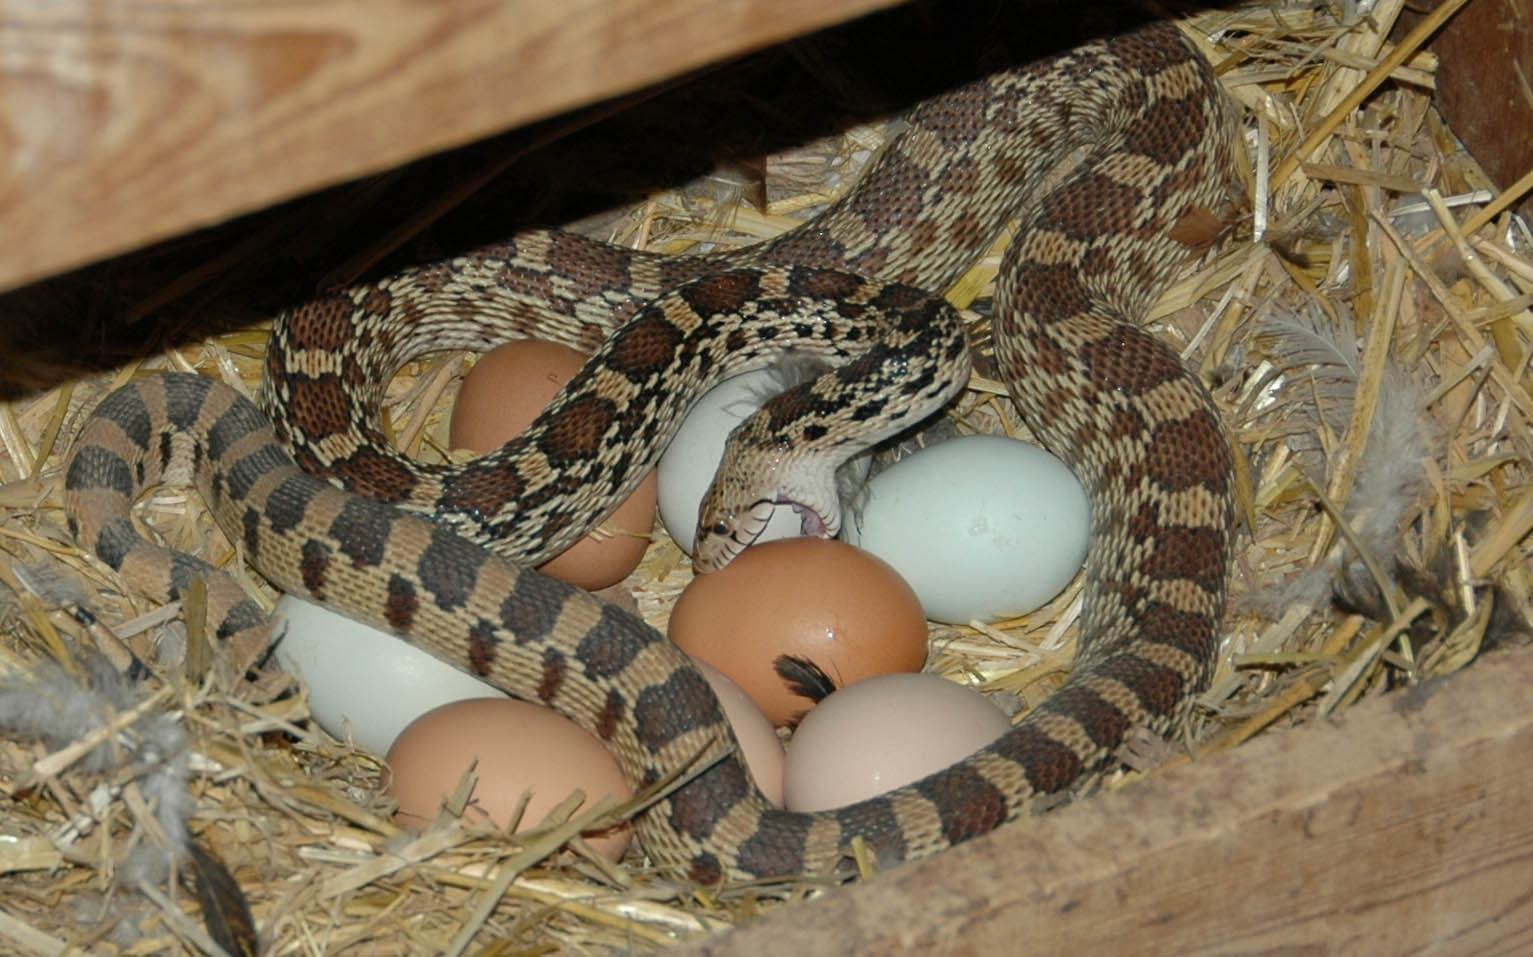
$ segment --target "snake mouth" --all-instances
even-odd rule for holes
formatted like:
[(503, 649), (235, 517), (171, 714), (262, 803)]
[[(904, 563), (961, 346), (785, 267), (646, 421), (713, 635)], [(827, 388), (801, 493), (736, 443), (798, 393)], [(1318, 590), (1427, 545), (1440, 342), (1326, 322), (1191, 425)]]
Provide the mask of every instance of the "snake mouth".
[(827, 524), (817, 510), (810, 505), (789, 499), (779, 498), (775, 504), (789, 506), (799, 515), (801, 533), (806, 536), (825, 538), (833, 537), (829, 531)]

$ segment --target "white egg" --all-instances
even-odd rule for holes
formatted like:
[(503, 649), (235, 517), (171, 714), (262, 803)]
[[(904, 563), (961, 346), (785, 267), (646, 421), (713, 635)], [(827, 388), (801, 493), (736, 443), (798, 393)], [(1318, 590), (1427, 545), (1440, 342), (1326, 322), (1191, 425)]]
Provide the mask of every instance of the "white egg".
[(851, 684), (830, 694), (804, 717), (789, 744), (785, 766), (784, 805), (788, 810), (810, 812), (845, 806), (915, 781), (955, 763), (1009, 731), (1010, 719), (983, 694), (930, 673), (884, 675)]
[(308, 687), (311, 713), (323, 729), (341, 740), (349, 739), (377, 755), (385, 755), (400, 732), (417, 717), (441, 705), (464, 699), (506, 697), (502, 692), (390, 634), (361, 624), (306, 600), (284, 594), (277, 603), (273, 616), (280, 639), (274, 655), (281, 666), (299, 677)]
[[(661, 519), (672, 538), (685, 553), (692, 554), (700, 504), (718, 468), (729, 433), (786, 386), (776, 369), (763, 369), (728, 378), (704, 394), (686, 418), (657, 465), (658, 502)], [(758, 542), (795, 537), (802, 534), (801, 519), (791, 506), (777, 506)]]
[(961, 436), (919, 451), (872, 478), (846, 520), (841, 537), (887, 562), (913, 587), (928, 618), (941, 622), (991, 621), (1025, 613), (1048, 603), (1072, 579), (1086, 555), (1090, 522), (1090, 507), (1079, 481), (1061, 461), (1034, 445), (1000, 436)]

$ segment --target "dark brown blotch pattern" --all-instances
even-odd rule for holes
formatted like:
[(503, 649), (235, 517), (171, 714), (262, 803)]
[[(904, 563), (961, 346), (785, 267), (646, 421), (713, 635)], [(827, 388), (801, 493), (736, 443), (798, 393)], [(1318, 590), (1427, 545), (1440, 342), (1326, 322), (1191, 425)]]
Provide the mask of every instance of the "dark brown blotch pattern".
[(951, 843), (957, 843), (994, 829), (1008, 818), (1008, 803), (1003, 793), (967, 764), (958, 764), (916, 782), (915, 790), (935, 804), (944, 837)]
[(430, 543), (422, 553), (416, 569), (416, 575), (421, 585), (431, 596), (435, 604), (444, 611), (453, 611), (466, 605), (476, 586), (480, 569), (492, 557), (485, 549), (444, 528), (432, 526)]
[(630, 616), (611, 606), (603, 606), (601, 620), (577, 643), (576, 656), (589, 678), (605, 681), (615, 677), (628, 667), (642, 650), (654, 641), (665, 640)]
[[(1077, 780), (1084, 769), (1081, 757), (1076, 752), (1033, 727), (1024, 724), (1015, 728), (991, 744), (988, 750), (1017, 764), (1022, 770), (1031, 788), (1039, 794), (1052, 794), (1064, 790)], [(1053, 710), (1051, 697), (1039, 708)]]
[(419, 599), (415, 585), (407, 579), (397, 573), (391, 575), (388, 582), (385, 615), (386, 619), (394, 630), (401, 633), (407, 632), (413, 623), (419, 610)]
[(845, 272), (807, 267), (797, 267), (790, 271), (788, 289), (790, 295), (814, 299), (847, 299), (856, 294), (864, 285), (864, 281), (859, 277)]
[(518, 645), (544, 642), (550, 639), (562, 602), (553, 592), (553, 583), (534, 574), (524, 573), (518, 575), (510, 593), (504, 598), (500, 607), (500, 622)]
[(702, 316), (737, 313), (760, 295), (759, 274), (750, 270), (734, 270), (689, 283), (677, 290), (678, 295)]
[[(1197, 612), (1182, 610), (1163, 602), (1151, 602), (1138, 610), (1136, 623), (1139, 638), (1179, 650), (1197, 662), (1203, 673), (1188, 680), (1191, 689), (1202, 689), (1216, 646), (1213, 620)], [(1222, 600), (1214, 603), (1222, 609)]]
[(598, 395), (581, 395), (541, 418), (545, 428), (537, 442), (538, 448), (555, 465), (584, 461), (595, 455), (600, 448), (603, 438), (617, 418), (617, 407), (612, 401)]
[(467, 659), (472, 673), (480, 677), (485, 677), (492, 673), (497, 657), (500, 638), (495, 628), (488, 622), (480, 621), (469, 630), (467, 638)]
[(332, 372), (315, 377), (294, 376), (289, 383), (291, 395), (287, 416), (293, 425), (311, 441), (317, 441), (329, 436), (349, 432), (356, 412), (343, 380)]
[[(1038, 262), (1023, 259), (1010, 273), (1010, 278), (1005, 280), (1010, 301), (1017, 309), (1030, 315), (1035, 321), (1045, 324), (1087, 312), (1093, 305), (1092, 297), (1080, 281), (1076, 270), (1069, 265)], [(1003, 314), (997, 319), (1003, 324), (996, 334), (1009, 334), (1013, 332), (1012, 321)]]
[(284, 323), (279, 323), (279, 328), (285, 328), (285, 340), (296, 350), (334, 351), (348, 345), (356, 335), (356, 328), (352, 321), (353, 302), (345, 293), (335, 293), (314, 299), (288, 313)]
[(594, 730), (603, 741), (611, 741), (622, 726), (627, 714), (627, 702), (622, 693), (615, 689), (609, 689), (606, 696), (602, 709), (597, 718)]
[[(736, 757), (723, 760), (699, 775), (688, 784), (671, 795), (667, 817), (678, 833), (697, 840), (706, 840), (729, 810), (752, 793), (753, 787), (743, 763)], [(650, 782), (640, 782), (642, 787)]]
[(1156, 100), (1146, 106), (1124, 133), (1124, 148), (1149, 158), (1166, 167), (1173, 166), (1195, 148), (1203, 138), (1204, 126), (1196, 114), (1189, 115), (1186, 103), (1172, 100)]
[(1042, 225), (1071, 239), (1087, 242), (1099, 237), (1127, 231), (1134, 222), (1136, 210), (1143, 200), (1144, 192), (1139, 187), (1121, 183), (1099, 172), (1073, 185), (1070, 190), (1057, 193), (1041, 215)]
[(637, 316), (616, 333), (608, 347), (606, 364), (615, 371), (638, 383), (666, 369), (671, 363), (683, 341), (681, 330), (653, 310)]
[(1086, 685), (1079, 683), (1070, 683), (1055, 693), (1049, 704), (1050, 711), (1071, 716), (1076, 721), (1098, 749), (1109, 751), (1117, 748), (1131, 725), (1129, 717)]
[(301, 548), (300, 575), (306, 589), (314, 598), (322, 598), (330, 563), (330, 549), (325, 543), (312, 538), (305, 541)]
[(1119, 682), (1134, 693), (1147, 713), (1160, 718), (1170, 717), (1181, 704), (1188, 689), (1185, 677), (1173, 669), (1162, 666), (1139, 656), (1124, 654), (1115, 656), (1103, 662), (1095, 671), (1102, 676)]
[(886, 795), (869, 799), (834, 811), (844, 840), (849, 841), (852, 836), (861, 836), (875, 853), (881, 867), (904, 859), (906, 855), (905, 837), (892, 802)]
[(774, 810), (764, 812), (755, 833), (745, 840), (738, 849), (736, 859), (740, 868), (758, 877), (776, 877), (800, 874), (803, 870), (805, 849), (810, 823), (809, 816)]
[(708, 887), (721, 883), (724, 877), (724, 871), (716, 855), (707, 851), (700, 851), (693, 857), (687, 873), (688, 879), (697, 885)]
[[(406, 500), (419, 482), (414, 473), (402, 463), (369, 447), (363, 446), (345, 458), (337, 460), (327, 467), (319, 465), (313, 470), (315, 474), (332, 474), (348, 489), (364, 496), (385, 502), (394, 503)], [(310, 462), (318, 462), (310, 457)], [(306, 465), (305, 471), (311, 471)]]
[(356, 568), (375, 567), (382, 562), (392, 525), (392, 517), (375, 503), (364, 499), (354, 497), (348, 499), (327, 530), (339, 551), (350, 559)]
[(1184, 368), (1177, 356), (1141, 331), (1119, 326), (1110, 334), (1094, 342), (1084, 344), (1079, 350), (1092, 386), (1099, 391), (1126, 391), (1132, 394), (1143, 394), (1160, 385), (1184, 377)]
[(1189, 528), (1178, 525), (1152, 528), (1144, 538), (1153, 542), (1151, 552), (1140, 565), (1140, 570), (1151, 578), (1160, 580), (1185, 579), (1196, 583), (1205, 593), (1213, 593), (1222, 587), (1226, 572), (1224, 558), (1224, 531), (1209, 527)]
[(645, 687), (636, 698), (633, 710), (633, 719), (639, 741), (652, 752), (659, 752), (682, 734), (723, 721), (716, 698), (705, 678), (696, 669), (682, 668), (675, 671), (662, 683)]
[(1231, 479), (1231, 456), (1221, 428), (1209, 412), (1197, 412), (1183, 419), (1164, 423), (1157, 427), (1146, 451), (1145, 466), (1151, 476), (1163, 489), (1174, 492), (1200, 486), (1223, 498), (1227, 498)]
[(465, 464), (443, 478), (441, 495), (439, 500), (442, 510), (464, 512), (479, 518), (487, 518), (498, 514), (509, 505), (520, 499), (526, 491), (524, 480), (513, 466), (490, 460), (479, 460)]
[(551, 647), (544, 650), (542, 661), (542, 669), (537, 688), (538, 698), (546, 704), (552, 704), (563, 685), (568, 669), (565, 654)]

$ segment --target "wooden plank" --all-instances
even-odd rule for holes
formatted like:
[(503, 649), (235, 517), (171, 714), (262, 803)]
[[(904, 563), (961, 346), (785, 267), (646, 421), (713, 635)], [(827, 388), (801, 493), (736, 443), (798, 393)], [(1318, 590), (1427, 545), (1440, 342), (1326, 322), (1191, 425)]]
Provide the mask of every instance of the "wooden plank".
[(339, 0), (221, 2), (217, 0), (103, 0), (63, 3), (56, 0), (0, 0), (0, 234), (8, 238), (0, 258), (0, 290), (336, 182), (410, 160), (883, 6), (896, 0)]
[(692, 954), (790, 953), (794, 955), (880, 953), (909, 948), (942, 953), (1512, 953), (1533, 951), (1533, 717), (1526, 706), (1533, 681), (1533, 649), (1497, 654), (1448, 679), (1371, 700), (1336, 720), (1264, 737), (1228, 754), (1167, 771), (1130, 788), (1075, 805), (778, 913), (687, 949)]

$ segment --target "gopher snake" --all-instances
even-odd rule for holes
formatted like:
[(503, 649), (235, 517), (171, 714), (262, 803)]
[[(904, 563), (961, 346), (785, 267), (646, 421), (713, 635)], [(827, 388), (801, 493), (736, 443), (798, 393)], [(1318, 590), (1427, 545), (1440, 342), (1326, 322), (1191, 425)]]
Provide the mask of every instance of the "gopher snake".
[[(228, 389), (196, 376), (150, 376), (109, 395), (84, 428), (67, 461), (66, 500), (76, 538), (152, 595), (173, 598), (193, 575), (207, 575), (218, 635), (236, 642), (262, 628), (254, 604), (212, 570), (140, 540), (127, 510), (149, 484), (195, 481), (222, 525), (273, 583), (395, 632), (520, 697), (547, 702), (605, 740), (636, 787), (652, 784), (703, 753), (714, 763), (639, 819), (643, 848), (660, 863), (698, 881), (843, 871), (851, 839), (861, 837), (882, 863), (925, 855), (988, 830), (1098, 776), (1133, 728), (1174, 729), (1211, 671), (1226, 585), (1231, 518), (1231, 456), (1208, 396), (1175, 355), (1135, 325), (1178, 263), (1206, 242), (1225, 204), (1231, 141), (1227, 111), (1208, 67), (1171, 26), (1156, 24), (963, 87), (923, 105), (855, 191), (811, 224), (736, 258), (658, 259), (547, 232), (318, 300), (286, 316), (272, 342), (263, 397), (291, 458), (256, 409)], [(941, 403), (963, 369), (942, 305), (892, 282), (940, 291), (1026, 201), (1032, 202), (1003, 260), (995, 325), (999, 363), (1033, 431), (1079, 473), (1094, 507), (1078, 665), (1066, 684), (990, 747), (915, 784), (834, 812), (798, 815), (769, 806), (735, 754), (718, 755), (732, 738), (705, 680), (667, 640), (631, 616), (500, 558), (447, 527), (314, 479), (294, 464), (338, 476), (373, 498), (425, 507), (471, 537), (507, 536), (509, 555), (533, 563), (578, 537), (656, 456), (678, 407), (661, 404), (671, 386), (693, 397), (726, 357), (751, 350), (753, 322), (794, 296), (820, 320), (786, 324), (831, 353), (859, 337), (928, 357), (920, 404)], [(398, 361), (425, 348), (482, 347), (527, 330), (512, 310), (527, 305), (542, 336), (588, 346), (625, 318), (631, 322), (530, 430), (505, 451), (452, 473), (407, 466), (385, 450), (362, 414)], [(797, 435), (861, 387), (832, 373), (779, 417)], [(1088, 151), (1063, 185), (1036, 197), (1038, 177), (1069, 150)], [(706, 344), (676, 346), (695, 323), (720, 329)], [(892, 307), (869, 332), (870, 298)], [(874, 277), (859, 282), (811, 266)]]

